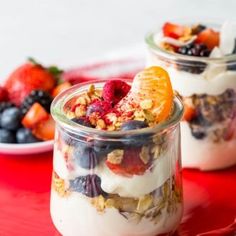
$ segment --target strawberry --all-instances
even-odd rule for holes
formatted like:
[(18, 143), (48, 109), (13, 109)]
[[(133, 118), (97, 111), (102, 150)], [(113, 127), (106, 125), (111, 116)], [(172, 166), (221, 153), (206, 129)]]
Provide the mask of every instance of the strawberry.
[(8, 100), (8, 93), (6, 89), (4, 87), (0, 86), (0, 102), (3, 102)]
[(52, 92), (52, 97), (55, 97), (62, 92), (67, 89), (71, 87), (71, 84), (68, 82), (64, 82), (60, 84), (55, 87)]
[(42, 121), (48, 119), (49, 115), (45, 109), (38, 103), (34, 103), (25, 115), (22, 120), (22, 123), (24, 127), (28, 128), (32, 128)]
[(9, 93), (9, 97), (10, 101), (14, 103), (15, 105), (20, 106), (26, 96), (33, 90), (38, 90), (40, 89), (46, 91), (50, 91), (54, 86), (56, 81), (55, 80), (52, 73), (51, 73), (46, 69), (40, 65), (31, 63), (26, 63), (15, 70), (6, 81), (5, 83), (5, 87)]
[(200, 32), (197, 36), (196, 43), (200, 44), (204, 44), (209, 48), (207, 49), (212, 50), (214, 47), (219, 46), (219, 32), (214, 31), (213, 29), (208, 28)]
[(164, 36), (173, 38), (177, 39), (183, 36), (184, 36), (187, 31), (188, 28), (186, 27), (175, 24), (173, 24), (168, 22), (166, 23), (165, 23), (162, 29), (163, 31)]
[(141, 151), (141, 148), (131, 148), (124, 151), (124, 155), (121, 163), (119, 164), (115, 164), (111, 163), (107, 160), (106, 159), (106, 164), (110, 170), (116, 174), (124, 176), (141, 175), (148, 169), (149, 165), (149, 162), (148, 164), (144, 164), (142, 160), (140, 159), (139, 155)]
[(49, 118), (38, 123), (32, 130), (33, 135), (39, 139), (43, 140), (45, 141), (54, 139), (55, 127), (55, 123), (50, 114), (49, 117)]

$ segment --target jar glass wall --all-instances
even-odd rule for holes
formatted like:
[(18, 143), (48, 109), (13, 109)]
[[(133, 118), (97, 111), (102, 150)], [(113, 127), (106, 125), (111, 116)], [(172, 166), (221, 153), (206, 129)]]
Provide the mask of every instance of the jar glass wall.
[[(179, 122), (182, 116), (183, 107), (179, 99), (175, 97), (173, 111), (170, 118), (165, 122), (152, 128), (146, 128), (129, 131), (103, 131), (79, 125), (67, 118), (64, 113), (64, 108), (68, 101), (88, 88), (88, 84), (75, 86), (59, 95), (52, 104), (52, 114), (56, 122), (56, 133), (54, 149), (53, 172), (51, 196), (51, 215), (54, 223), (59, 232), (66, 236), (83, 235), (110, 236), (136, 235), (155, 236), (161, 234), (174, 232), (181, 220), (183, 207), (182, 192), (180, 138)], [(137, 161), (142, 160), (142, 165), (138, 165), (140, 169), (137, 175), (125, 175), (114, 169), (108, 168), (106, 160), (110, 158), (119, 159), (124, 158), (122, 162), (124, 168), (135, 168)], [(94, 82), (95, 87), (102, 88), (104, 82)]]
[[(217, 48), (213, 51), (211, 57), (199, 57), (183, 55), (167, 51), (158, 46), (157, 42), (157, 38), (162, 29), (156, 31), (149, 33), (146, 38), (146, 43), (148, 47), (147, 60), (147, 66), (156, 65), (161, 66), (167, 70), (170, 76), (173, 87), (182, 97), (186, 110), (183, 121), (181, 123), (182, 149), (182, 159), (183, 167), (188, 167), (199, 168), (203, 170), (207, 170), (223, 168), (236, 164), (236, 77), (236, 54), (221, 56)], [(219, 25), (211, 25), (203, 24), (219, 30)], [(188, 23), (183, 24), (188, 26)], [(193, 110), (188, 108), (194, 108)]]

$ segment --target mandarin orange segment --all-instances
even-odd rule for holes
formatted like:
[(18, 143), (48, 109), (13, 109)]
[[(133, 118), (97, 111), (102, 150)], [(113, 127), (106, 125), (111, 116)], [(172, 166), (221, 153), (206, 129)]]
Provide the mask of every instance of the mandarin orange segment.
[(142, 108), (146, 112), (148, 112), (152, 116), (155, 123), (163, 121), (168, 118), (172, 109), (173, 103), (173, 91), (169, 76), (167, 72), (160, 67), (154, 66), (153, 67), (147, 68), (136, 75), (133, 81), (131, 89), (128, 95), (124, 98), (121, 101), (118, 105), (118, 109), (125, 114), (127, 111), (138, 108)]

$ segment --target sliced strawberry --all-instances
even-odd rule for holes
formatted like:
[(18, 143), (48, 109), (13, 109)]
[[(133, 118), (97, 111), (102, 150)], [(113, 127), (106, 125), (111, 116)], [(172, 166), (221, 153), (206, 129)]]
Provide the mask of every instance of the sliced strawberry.
[(204, 44), (209, 48), (207, 49), (212, 50), (214, 47), (219, 46), (219, 32), (214, 31), (213, 29), (208, 28), (200, 32), (197, 36), (196, 43), (200, 43)]
[(148, 169), (149, 165), (149, 162), (148, 164), (144, 164), (144, 162), (140, 159), (139, 155), (141, 151), (141, 148), (132, 148), (124, 151), (124, 156), (122, 161), (121, 164), (114, 164), (110, 163), (107, 159), (106, 164), (110, 170), (116, 174), (124, 176), (141, 175)]
[(166, 23), (165, 23), (162, 29), (163, 31), (164, 36), (173, 38), (177, 39), (185, 35), (187, 29), (188, 28), (180, 25), (174, 24), (168, 22)]
[(185, 121), (189, 121), (193, 119), (196, 115), (196, 110), (192, 107), (188, 105), (185, 104), (184, 106), (184, 110), (183, 119)]
[(71, 87), (71, 84), (69, 82), (66, 82), (62, 83), (58, 85), (54, 88), (52, 92), (52, 96), (55, 97), (62, 92), (67, 89)]
[(55, 123), (50, 114), (49, 117), (49, 118), (40, 122), (33, 128), (32, 133), (33, 133), (36, 138), (37, 136), (37, 138), (45, 141), (54, 139), (55, 127)]
[(5, 86), (9, 94), (9, 98), (11, 102), (18, 106), (21, 105), (22, 102), (27, 95), (33, 90), (39, 90), (50, 91), (54, 86), (56, 81), (55, 80), (53, 76), (48, 70), (43, 67), (39, 65), (30, 63), (26, 63), (15, 70), (6, 81)]
[(49, 115), (45, 109), (38, 103), (34, 103), (25, 115), (22, 120), (22, 121), (23, 126), (30, 129), (37, 125), (38, 123), (44, 120), (48, 119)]

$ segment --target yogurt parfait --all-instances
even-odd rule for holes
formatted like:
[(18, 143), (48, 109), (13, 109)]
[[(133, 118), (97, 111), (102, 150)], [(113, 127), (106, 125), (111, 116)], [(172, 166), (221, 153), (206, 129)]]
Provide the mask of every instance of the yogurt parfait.
[(169, 73), (173, 87), (183, 100), (185, 111), (181, 126), (183, 167), (198, 168), (202, 170), (208, 170), (224, 168), (236, 164), (236, 32), (236, 26), (230, 22), (226, 22), (222, 25), (200, 23), (202, 24), (179, 24), (167, 22), (158, 30), (147, 35), (146, 42), (148, 46), (147, 65), (156, 65), (164, 67)]
[(183, 208), (181, 172), (180, 131), (179, 123), (182, 117), (183, 107), (180, 99), (174, 96), (168, 73), (160, 67), (150, 67), (137, 74), (132, 82), (117, 79), (105, 81), (95, 81), (74, 86), (60, 94), (53, 102), (51, 110), (56, 123), (51, 198), (51, 215), (54, 223), (59, 232), (65, 236), (86, 235), (103, 236), (146, 236), (171, 235), (177, 228), (181, 220)]

